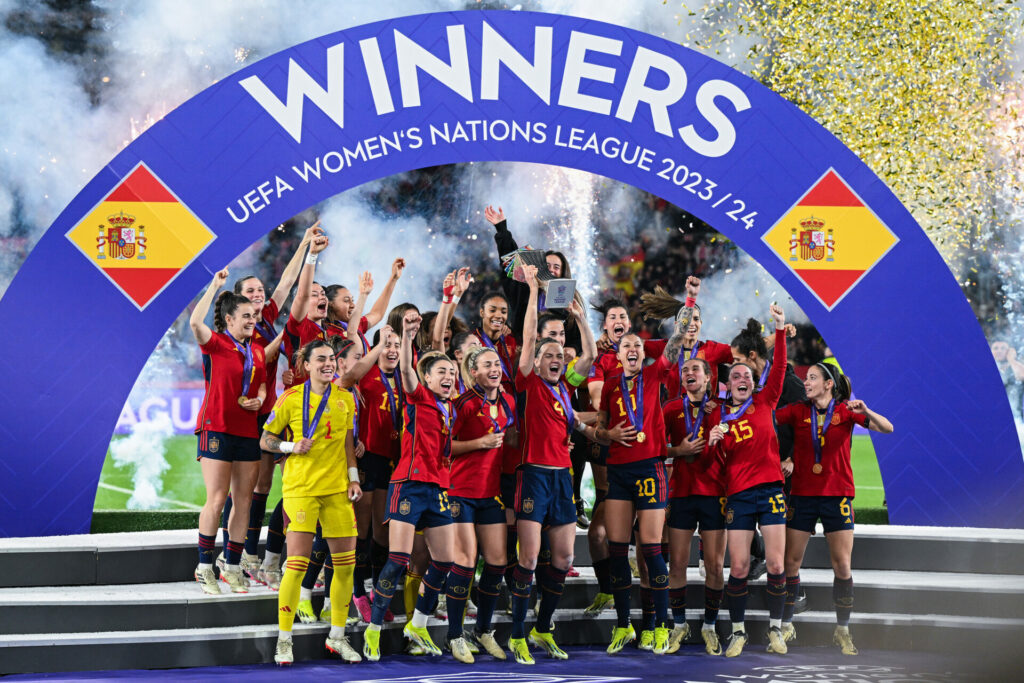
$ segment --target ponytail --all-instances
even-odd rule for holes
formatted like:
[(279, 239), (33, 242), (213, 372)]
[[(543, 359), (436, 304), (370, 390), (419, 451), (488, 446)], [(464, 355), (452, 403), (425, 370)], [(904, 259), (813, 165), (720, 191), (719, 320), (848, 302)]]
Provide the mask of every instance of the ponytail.
[(218, 295), (214, 305), (214, 326), (217, 332), (223, 332), (227, 329), (226, 316), (230, 315), (234, 315), (240, 305), (250, 304), (251, 302), (245, 297), (230, 291), (225, 290)]
[[(686, 305), (667, 292), (662, 286), (657, 285), (653, 293), (645, 292), (641, 294), (639, 310), (645, 321), (651, 318), (660, 319), (675, 318), (680, 310)], [(693, 308), (699, 312), (701, 308), (695, 304)]]
[(732, 340), (731, 345), (736, 348), (744, 358), (748, 357), (751, 352), (756, 352), (759, 358), (766, 359), (768, 354), (767, 347), (762, 336), (762, 325), (755, 318), (749, 318), (745, 328)]

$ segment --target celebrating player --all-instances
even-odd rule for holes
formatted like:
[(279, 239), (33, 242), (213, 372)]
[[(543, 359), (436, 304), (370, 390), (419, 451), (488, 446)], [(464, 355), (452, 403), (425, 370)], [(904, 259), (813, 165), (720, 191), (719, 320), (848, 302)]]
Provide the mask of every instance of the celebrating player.
[(314, 281), (316, 265), (320, 254), (328, 247), (329, 240), (326, 234), (318, 234), (311, 239), (305, 263), (300, 273), (296, 290), (285, 327), (284, 349), (289, 362), (289, 374), (282, 378), (288, 388), (300, 383), (305, 379), (301, 374), (302, 368), (294, 365), (296, 351), (314, 339), (326, 340), (326, 333), (323, 326), (328, 314), (328, 302), (322, 286)]
[(497, 352), (478, 346), (469, 350), (463, 365), (463, 374), (470, 388), (456, 400), (455, 440), (452, 447), (450, 502), (455, 532), (455, 565), (448, 579), (447, 596), (449, 611), (449, 645), (456, 659), (469, 663), (474, 660), (463, 634), (463, 608), (475, 570), (478, 546), (485, 562), (478, 590), (479, 600), (476, 629), (471, 637), (493, 657), (504, 660), (506, 655), (495, 639), (491, 619), (497, 601), (499, 585), (506, 569), (506, 522), (504, 501), (500, 497), (500, 480), (503, 444), (506, 437), (515, 438), (516, 406), (514, 397), (501, 390), (502, 370)]
[[(533, 664), (525, 638), (525, 618), (530, 591), (540, 549), (542, 526), (548, 525), (551, 558), (549, 568), (538, 576), (542, 597), (536, 625), (529, 634), (531, 642), (547, 651), (550, 657), (567, 660), (568, 655), (556, 644), (551, 633), (551, 619), (564, 587), (564, 580), (572, 563), (576, 515), (571, 486), (569, 447), (572, 429), (582, 429), (593, 435), (593, 429), (579, 423), (572, 408), (569, 391), (562, 379), (565, 364), (563, 348), (552, 339), (537, 340), (537, 297), (539, 288), (535, 267), (527, 266), (526, 273), (530, 294), (525, 316), (523, 345), (515, 384), (525, 396), (524, 420), (523, 465), (518, 469), (515, 508), (518, 522), (519, 558), (512, 577), (513, 627), (509, 647), (519, 664)], [(575, 301), (570, 309), (584, 336), (584, 347), (574, 369), (577, 374), (586, 377), (596, 355), (596, 348), (581, 306)]]
[(415, 533), (419, 529), (423, 529), (432, 560), (422, 579), (423, 590), (412, 617), (405, 627), (403, 634), (430, 654), (440, 655), (441, 651), (433, 642), (426, 628), (427, 617), (434, 611), (438, 595), (452, 566), (454, 531), (447, 493), (451, 452), (451, 432), (454, 416), (450, 397), (455, 383), (455, 370), (451, 360), (438, 352), (424, 354), (415, 369), (412, 360), (412, 345), (421, 323), (419, 315), (407, 317), (403, 325), (400, 368), (407, 402), (405, 429), (402, 439), (402, 456), (394, 471), (388, 490), (387, 520), (389, 529), (389, 557), (375, 586), (371, 622), (364, 634), (364, 655), (373, 662), (380, 659), (380, 630), (385, 613), (398, 583), (409, 564)]
[(335, 574), (331, 587), (331, 629), (325, 644), (326, 648), (348, 662), (361, 662), (359, 655), (351, 646), (344, 632), (351, 595), (357, 531), (353, 504), (361, 495), (355, 460), (355, 449), (352, 431), (355, 409), (351, 393), (332, 388), (332, 382), (337, 368), (333, 348), (325, 340), (313, 340), (300, 349), (296, 365), (301, 367), (305, 381), (282, 394), (266, 424), (260, 444), (265, 450), (286, 455), (282, 479), (282, 494), (288, 521), (287, 542), (289, 553), (280, 587), (278, 616), (279, 630), (275, 658), (277, 665), (290, 665), (293, 661), (291, 632), (318, 521), (330, 551)]
[[(363, 273), (359, 280), (359, 301), (353, 301), (351, 293), (344, 285), (331, 285), (326, 288), (325, 295), (328, 301), (328, 326), (336, 329), (354, 341), (360, 341), (364, 353), (369, 353), (370, 346), (364, 333), (378, 324), (384, 317), (388, 310), (390, 299), (405, 267), (405, 260), (397, 257), (392, 264), (391, 275), (382, 292), (366, 315), (361, 315), (366, 298), (373, 289), (373, 279), (370, 273)], [(349, 323), (354, 314), (359, 314), (356, 330), (349, 330)]]
[(617, 357), (622, 366), (622, 374), (606, 378), (602, 389), (598, 415), (598, 440), (610, 443), (607, 463), (609, 488), (604, 502), (612, 584), (617, 621), (607, 653), (619, 653), (625, 645), (637, 638), (630, 621), (630, 596), (632, 577), (628, 561), (628, 551), (634, 519), (638, 520), (639, 545), (646, 564), (656, 619), (651, 648), (655, 654), (664, 654), (668, 647), (669, 576), (661, 546), (668, 495), (668, 478), (664, 462), (666, 449), (664, 420), (660, 405), (660, 390), (674, 369), (669, 364), (679, 352), (686, 327), (678, 325), (666, 348), (666, 354), (645, 368), (644, 344), (640, 337), (630, 333), (619, 337)]
[(892, 433), (893, 427), (889, 420), (868, 408), (862, 400), (850, 400), (849, 382), (834, 365), (819, 363), (808, 369), (804, 384), (808, 401), (787, 405), (776, 412), (777, 423), (794, 427), (794, 465), (786, 535), (785, 562), (787, 597), (781, 629), (786, 642), (796, 637), (792, 623), (793, 608), (800, 584), (799, 572), (809, 538), (818, 520), (822, 522), (834, 572), (833, 597), (837, 621), (833, 639), (845, 655), (858, 654), (848, 628), (853, 602), (853, 581), (851, 571), (851, 559), (854, 536), (854, 513), (852, 507), (855, 491), (850, 459), (850, 444), (854, 424), (882, 433)]
[[(194, 576), (206, 593), (220, 594), (212, 566), (218, 519), (230, 489), (241, 492), (252, 491), (258, 474), (260, 453), (257, 416), (266, 394), (266, 368), (263, 348), (251, 340), (258, 319), (253, 304), (243, 296), (228, 292), (222, 292), (216, 301), (214, 319), (216, 333), (203, 322), (216, 293), (227, 281), (227, 269), (218, 272), (191, 314), (190, 326), (202, 352), (206, 392), (197, 418), (198, 451), (206, 492), (206, 501), (200, 513), (198, 534), (199, 563)], [(228, 522), (229, 542), (224, 550), (226, 565), (221, 577), (230, 587), (232, 592), (248, 593), (248, 583), (239, 566), (249, 515), (250, 496), (242, 495), (230, 514)]]
[(769, 652), (784, 654), (788, 651), (780, 628), (786, 595), (783, 561), (785, 538), (786, 503), (782, 485), (784, 479), (780, 463), (772, 413), (780, 395), (786, 366), (785, 317), (781, 307), (772, 304), (771, 313), (776, 325), (776, 338), (771, 372), (762, 390), (755, 393), (756, 377), (752, 368), (743, 362), (730, 366), (727, 384), (731, 396), (713, 416), (707, 444), (723, 458), (727, 500), (726, 521), (730, 566), (730, 575), (727, 586), (733, 633), (725, 653), (727, 657), (739, 656), (748, 639), (744, 626), (751, 541), (755, 525), (759, 525), (765, 541), (768, 577), (767, 598), (769, 610)]
[(685, 395), (665, 403), (663, 411), (670, 446), (667, 454), (674, 459), (670, 486), (671, 494), (668, 527), (671, 556), (669, 579), (669, 596), (675, 624), (669, 638), (668, 653), (675, 653), (690, 633), (686, 618), (686, 573), (694, 531), (699, 527), (706, 567), (704, 618), (701, 633), (708, 654), (721, 655), (722, 651), (715, 625), (723, 596), (725, 543), (725, 489), (722, 482), (721, 462), (706, 451), (705, 447), (710, 417), (718, 408), (711, 389), (709, 364), (704, 358), (690, 358), (682, 364), (682, 383)]
[(501, 293), (494, 292), (484, 296), (479, 312), (481, 322), (475, 333), (483, 346), (496, 351), (500, 358), (503, 375), (503, 386), (507, 392), (514, 392), (513, 376), (516, 353), (516, 341), (511, 334), (502, 334), (508, 319), (508, 301)]

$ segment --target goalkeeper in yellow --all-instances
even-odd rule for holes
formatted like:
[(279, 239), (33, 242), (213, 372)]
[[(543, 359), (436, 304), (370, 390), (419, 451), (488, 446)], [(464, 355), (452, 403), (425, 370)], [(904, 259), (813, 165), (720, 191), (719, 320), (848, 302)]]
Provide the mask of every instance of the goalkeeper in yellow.
[(287, 390), (278, 399), (265, 425), (260, 444), (263, 450), (281, 454), (285, 460), (282, 483), (283, 508), (286, 516), (288, 557), (280, 587), (278, 616), (279, 630), (275, 659), (279, 666), (293, 663), (292, 631), (302, 580), (306, 571), (318, 520), (330, 550), (335, 573), (331, 588), (331, 628), (325, 648), (348, 662), (359, 662), (362, 658), (351, 646), (344, 632), (352, 593), (357, 531), (353, 503), (361, 497), (352, 431), (355, 406), (351, 392), (331, 388), (337, 367), (333, 349), (325, 340), (314, 340), (303, 346), (297, 355), (296, 364), (304, 370), (306, 381)]

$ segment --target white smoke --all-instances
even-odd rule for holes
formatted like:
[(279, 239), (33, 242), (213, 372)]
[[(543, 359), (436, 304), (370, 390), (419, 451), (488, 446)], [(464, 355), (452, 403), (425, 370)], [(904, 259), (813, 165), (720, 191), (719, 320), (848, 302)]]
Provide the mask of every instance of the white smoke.
[(130, 510), (153, 510), (161, 507), (162, 475), (170, 466), (165, 457), (165, 443), (174, 432), (170, 414), (161, 413), (146, 421), (140, 421), (133, 426), (131, 434), (125, 438), (112, 441), (110, 448), (113, 461), (118, 467), (131, 467), (133, 491), (125, 507)]

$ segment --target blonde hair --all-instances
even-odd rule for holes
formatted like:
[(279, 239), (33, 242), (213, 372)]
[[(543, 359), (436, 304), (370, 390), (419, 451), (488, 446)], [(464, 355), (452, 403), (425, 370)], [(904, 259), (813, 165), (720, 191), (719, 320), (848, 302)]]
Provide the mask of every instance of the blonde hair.
[(463, 381), (467, 387), (472, 386), (472, 381), (477, 365), (479, 357), (485, 353), (490, 352), (497, 354), (496, 350), (483, 346), (478, 347), (474, 347), (464, 354), (463, 360), (460, 369)]

